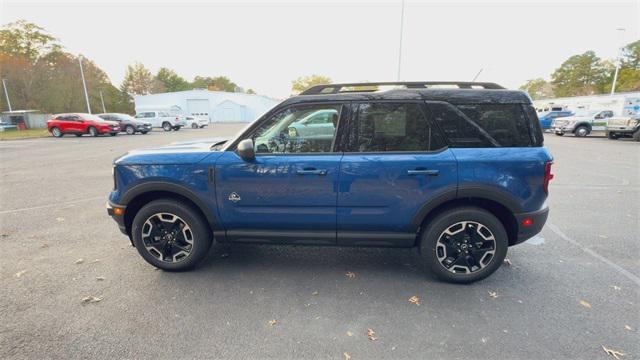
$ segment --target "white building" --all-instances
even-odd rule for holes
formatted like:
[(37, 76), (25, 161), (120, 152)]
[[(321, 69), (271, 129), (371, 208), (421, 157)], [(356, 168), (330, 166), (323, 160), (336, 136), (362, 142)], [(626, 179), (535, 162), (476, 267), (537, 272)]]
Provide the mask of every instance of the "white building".
[(535, 108), (540, 112), (555, 110), (568, 110), (575, 111), (580, 109), (591, 110), (612, 110), (616, 116), (628, 116), (640, 113), (640, 92), (626, 92), (621, 93), (585, 96), (559, 98), (551, 99), (543, 99), (533, 101)]
[(134, 96), (136, 113), (144, 111), (162, 110), (167, 111), (174, 115), (196, 116), (207, 119), (211, 122), (251, 122), (281, 101), (261, 95), (213, 91), (201, 89), (185, 91)]

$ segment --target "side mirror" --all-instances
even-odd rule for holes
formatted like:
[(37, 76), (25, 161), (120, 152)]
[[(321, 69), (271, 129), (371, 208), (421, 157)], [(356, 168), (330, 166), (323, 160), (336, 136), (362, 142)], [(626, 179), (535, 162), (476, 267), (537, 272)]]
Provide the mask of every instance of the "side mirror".
[(238, 155), (245, 161), (251, 161), (255, 159), (255, 157), (254, 144), (252, 139), (244, 139), (238, 143), (237, 150)]

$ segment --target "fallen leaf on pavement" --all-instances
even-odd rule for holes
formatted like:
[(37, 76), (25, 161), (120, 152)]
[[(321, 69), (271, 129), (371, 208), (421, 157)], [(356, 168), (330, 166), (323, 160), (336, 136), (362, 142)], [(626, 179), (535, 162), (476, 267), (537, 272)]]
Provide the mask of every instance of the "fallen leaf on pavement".
[(62, 222), (66, 220), (62, 217), (59, 217), (55, 219), (59, 222)]
[(505, 265), (510, 266), (512, 265), (512, 261), (511, 263), (510, 259), (505, 258), (503, 262), (504, 262)]
[(629, 331), (633, 330), (632, 329), (629, 325), (625, 325), (624, 328)]
[(315, 291), (311, 294), (313, 295), (317, 295), (320, 293), (317, 291)]
[(351, 358), (351, 356), (346, 352), (344, 352), (343, 355), (344, 355), (344, 359), (346, 360), (350, 360)]
[(614, 285), (611, 287), (615, 290), (621, 290), (621, 287), (619, 286)]
[(591, 304), (584, 300), (580, 300), (580, 304), (585, 307), (590, 309), (592, 308)]
[(369, 339), (369, 340), (373, 341), (377, 340), (377, 337), (373, 336), (375, 335), (375, 332), (370, 328), (368, 329), (367, 330), (367, 336)]
[(19, 278), (20, 277), (27, 272), (27, 270), (23, 270), (18, 272), (14, 275)]
[(494, 299), (497, 298), (498, 298), (499, 294), (498, 296), (497, 292), (493, 291), (488, 291), (489, 296)]
[(92, 303), (96, 303), (102, 301), (102, 298), (97, 297), (93, 296), (86, 296), (80, 301), (84, 304)]
[(101, 277), (96, 277), (96, 280), (99, 281), (104, 281), (105, 279), (105, 277), (99, 276)]
[(271, 326), (273, 326), (277, 324), (277, 320), (273, 319), (269, 321), (268, 320), (268, 324)]
[(75, 264), (81, 264), (85, 261), (83, 259), (79, 259), (75, 261)]
[(348, 278), (353, 279), (356, 277), (356, 274), (350, 271), (349, 271), (345, 274)]
[(420, 306), (420, 299), (416, 296), (415, 295), (411, 297), (407, 300), (410, 302), (418, 306)]
[(611, 349), (606, 348), (603, 344), (602, 346), (603, 350), (609, 355), (615, 358), (616, 359), (620, 359), (620, 357), (625, 355), (624, 353)]
[(353, 333), (351, 331), (347, 331), (346, 335), (347, 333), (347, 337), (348, 335), (349, 337), (353, 336)]
[(600, 238), (607, 239), (608, 237), (608, 236), (600, 234), (598, 235)]

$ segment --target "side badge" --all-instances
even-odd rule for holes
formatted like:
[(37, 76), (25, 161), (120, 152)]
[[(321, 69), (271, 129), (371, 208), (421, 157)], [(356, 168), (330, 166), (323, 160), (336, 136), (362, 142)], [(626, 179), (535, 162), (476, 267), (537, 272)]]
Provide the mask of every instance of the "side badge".
[(230, 202), (231, 201), (235, 203), (241, 200), (241, 198), (236, 192), (232, 192), (232, 194), (231, 192), (228, 198)]

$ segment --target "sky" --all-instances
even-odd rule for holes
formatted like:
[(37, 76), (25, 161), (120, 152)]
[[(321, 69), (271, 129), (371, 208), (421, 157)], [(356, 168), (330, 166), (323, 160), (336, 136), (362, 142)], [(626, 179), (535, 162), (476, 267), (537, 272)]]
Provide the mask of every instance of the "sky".
[[(4, 24), (20, 19), (36, 23), (58, 38), (67, 51), (90, 58), (107, 73), (114, 85), (119, 86), (128, 65), (138, 61), (155, 73), (160, 67), (169, 67), (190, 81), (195, 76), (225, 76), (246, 89), (251, 88), (262, 94), (278, 98), (288, 97), (291, 92), (291, 81), (300, 76), (319, 74), (329, 76), (334, 82), (397, 81), (400, 36), (401, 0), (373, 1), (136, 1), (54, 1), (0, 0), (0, 22)], [(456, 1), (429, 1), (405, 0), (400, 79), (408, 81), (445, 80), (470, 81), (482, 69), (477, 81), (496, 82), (508, 88), (517, 88), (527, 80), (540, 77), (549, 79), (552, 72), (570, 56), (592, 50), (602, 58), (615, 59), (621, 45), (640, 39), (640, 0), (614, 1)]]

